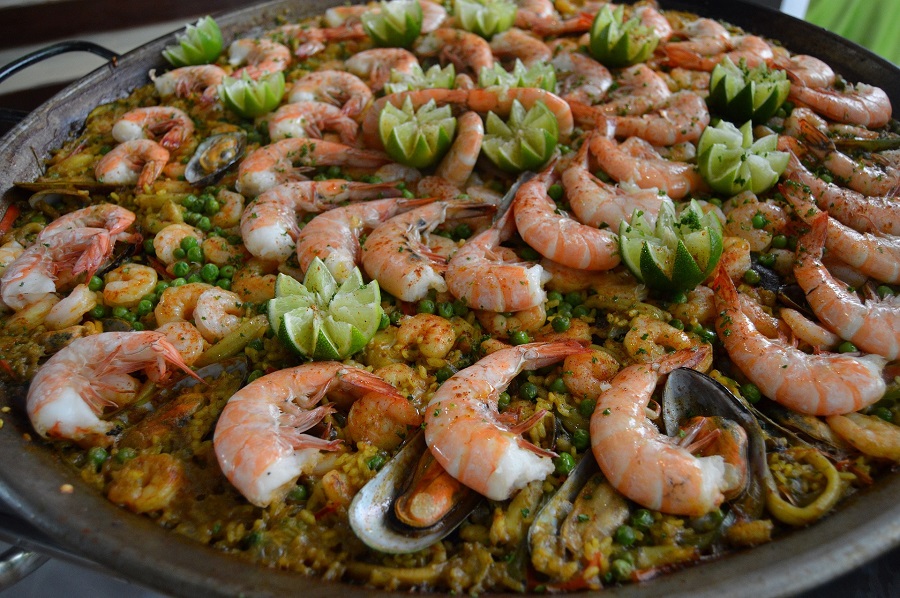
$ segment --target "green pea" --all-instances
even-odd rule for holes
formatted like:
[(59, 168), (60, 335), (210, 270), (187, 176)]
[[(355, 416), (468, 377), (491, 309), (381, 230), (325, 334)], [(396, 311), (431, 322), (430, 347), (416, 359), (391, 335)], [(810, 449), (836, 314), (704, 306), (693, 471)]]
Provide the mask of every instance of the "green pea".
[(137, 316), (134, 312), (128, 311), (126, 310), (125, 314), (121, 316), (122, 318), (123, 319), (131, 323), (133, 323), (137, 320)]
[(771, 253), (767, 254), (763, 254), (759, 256), (758, 261), (760, 264), (768, 268), (770, 268), (774, 266), (776, 262), (776, 255)]
[(628, 547), (632, 546), (636, 541), (634, 529), (627, 525), (621, 525), (616, 530), (614, 536), (615, 542), (623, 546)]
[(413, 192), (408, 189), (405, 189), (401, 191), (401, 193), (402, 197), (406, 199), (412, 199), (416, 196)]
[(881, 285), (877, 287), (876, 291), (878, 295), (881, 299), (892, 296), (894, 294), (892, 288), (885, 285)]
[(204, 259), (204, 254), (202, 248), (198, 246), (195, 246), (187, 250), (187, 257), (190, 262), (197, 263), (202, 263)]
[(674, 304), (683, 304), (687, 303), (688, 299), (687, 295), (683, 292), (678, 292), (673, 295), (671, 301)]
[(682, 330), (683, 331), (685, 327), (683, 322), (679, 319), (675, 318), (669, 321), (669, 325), (678, 330)]
[(647, 530), (654, 524), (654, 518), (651, 512), (646, 509), (639, 509), (631, 516), (631, 524), (636, 528), (643, 531)]
[(573, 433), (572, 442), (574, 447), (580, 452), (586, 450), (590, 445), (590, 436), (588, 430), (580, 428)]
[(326, 171), (326, 175), (330, 178), (334, 179), (338, 178), (342, 178), (341, 175), (341, 171), (340, 167), (336, 165), (333, 165), (328, 167)]
[(113, 317), (120, 318), (125, 318), (126, 314), (130, 313), (126, 308), (121, 306), (117, 306), (112, 309), (112, 313)]
[(511, 401), (511, 397), (508, 392), (502, 392), (498, 397), (498, 409), (502, 410), (506, 409), (509, 405)]
[(103, 279), (98, 276), (92, 276), (88, 283), (88, 287), (90, 291), (98, 291), (102, 289), (104, 285)]
[(563, 301), (563, 296), (560, 292), (556, 291), (550, 291), (547, 295), (548, 301), (560, 303)]
[(872, 410), (871, 414), (887, 422), (892, 423), (893, 421), (893, 412), (889, 409), (885, 407), (877, 407)]
[(567, 388), (562, 378), (560, 377), (554, 380), (549, 386), (549, 390), (557, 394), (567, 393)]
[(587, 418), (591, 417), (596, 407), (596, 400), (592, 399), (584, 399), (579, 403), (578, 408), (579, 413), (584, 417)]
[(213, 198), (209, 200), (205, 203), (204, 209), (204, 213), (209, 216), (215, 215), (220, 209), (220, 205), (218, 201)]
[(181, 277), (177, 277), (179, 278), (176, 278), (171, 281), (171, 285), (172, 287), (176, 287), (183, 286), (187, 282), (185, 278)]
[(785, 249), (788, 244), (788, 239), (784, 234), (779, 234), (774, 236), (771, 242), (771, 247), (778, 249)]
[(751, 222), (752, 226), (756, 229), (763, 229), (769, 222), (762, 213), (758, 212), (752, 217)]
[(142, 331), (145, 329), (145, 325), (141, 322), (139, 321), (135, 321), (131, 323), (132, 329), (135, 331)]
[(838, 346), (837, 351), (840, 353), (851, 353), (858, 352), (858, 348), (850, 341), (844, 341)]
[(698, 323), (692, 328), (692, 332), (699, 336), (702, 341), (707, 343), (712, 344), (717, 338), (715, 331), (705, 328)]
[(173, 257), (179, 260), (181, 260), (185, 258), (187, 254), (185, 250), (180, 247), (179, 247), (173, 250)]
[(183, 217), (185, 222), (191, 225), (196, 225), (200, 218), (201, 218), (201, 214), (193, 211), (189, 211)]
[(389, 316), (391, 324), (397, 325), (400, 321), (403, 315), (400, 311), (396, 310), (392, 312), (391, 312)]
[(202, 280), (199, 274), (200, 273), (194, 273), (189, 276), (186, 278), (187, 283), (195, 283), (202, 282)]
[(583, 318), (589, 314), (589, 310), (586, 306), (582, 305), (577, 305), (579, 306), (574, 307), (572, 311), (572, 316), (578, 318)]
[(154, 288), (154, 292), (160, 295), (167, 289), (171, 286), (169, 282), (165, 281), (159, 281)]
[(752, 269), (748, 269), (743, 276), (743, 280), (747, 283), (751, 285), (755, 285), (759, 283), (761, 279), (759, 273)]
[(574, 469), (575, 465), (575, 459), (570, 453), (562, 453), (556, 458), (552, 460), (555, 467), (555, 472), (559, 475), (566, 475)]
[(519, 394), (526, 400), (533, 401), (537, 398), (538, 394), (538, 387), (533, 383), (529, 382), (525, 382), (520, 386), (519, 390)]
[(264, 371), (257, 369), (252, 371), (251, 371), (247, 378), (247, 382), (250, 383), (256, 380), (264, 375)]
[(388, 314), (383, 311), (381, 317), (379, 324), (378, 330), (383, 330), (387, 328), (390, 324), (390, 318)]
[(182, 199), (182, 206), (186, 208), (189, 211), (196, 212), (199, 201), (195, 195), (191, 194)]
[(202, 231), (209, 231), (212, 226), (211, 222), (209, 218), (204, 216), (197, 220), (196, 227)]
[(452, 232), (452, 236), (457, 239), (467, 239), (471, 236), (473, 232), (471, 226), (466, 223), (461, 223), (454, 227)]
[(88, 452), (88, 460), (93, 465), (95, 470), (98, 470), (108, 458), (109, 456), (108, 452), (102, 447), (94, 446)]
[(571, 320), (569, 316), (563, 315), (558, 315), (552, 320), (551, 325), (553, 330), (560, 333), (565, 332), (570, 328), (571, 324)]
[(144, 240), (143, 244), (144, 252), (149, 255), (155, 255), (155, 246), (154, 248), (153, 238), (149, 238)]
[(633, 570), (633, 565), (624, 559), (614, 559), (610, 565), (610, 571), (614, 579), (620, 581), (625, 581), (631, 578)]
[(531, 339), (526, 331), (517, 330), (511, 333), (510, 336), (510, 342), (514, 345), (520, 345), (525, 344), (531, 342)]
[(435, 378), (438, 383), (442, 383), (452, 377), (456, 372), (454, 368), (448, 365), (440, 368), (435, 372)]
[(219, 267), (212, 263), (206, 263), (200, 270), (200, 275), (202, 279), (206, 282), (211, 283), (219, 278)]
[(552, 185), (547, 189), (547, 193), (550, 198), (555, 201), (559, 201), (563, 197), (564, 191), (563, 186), (557, 183)]
[(148, 314), (152, 311), (154, 306), (152, 302), (148, 300), (141, 300), (137, 306), (137, 312), (139, 316), (143, 316)]
[(180, 248), (186, 252), (190, 250), (191, 248), (200, 246), (198, 239), (192, 236), (186, 236), (181, 239), (180, 244)]
[(230, 290), (232, 286), (232, 280), (225, 278), (220, 278), (215, 282), (215, 286), (216, 286), (225, 290)]
[(757, 386), (752, 383), (744, 383), (739, 388), (740, 393), (749, 403), (754, 404), (760, 401), (762, 397), (761, 392)]
[(453, 304), (449, 302), (442, 302), (437, 305), (437, 311), (438, 315), (446, 319), (452, 318), (455, 314)]
[(468, 314), (469, 310), (464, 300), (457, 300), (453, 302), (454, 314), (459, 317), (464, 317)]
[(418, 302), (417, 308), (417, 312), (421, 314), (434, 314), (436, 310), (435, 302), (429, 299), (424, 299)]
[(135, 458), (137, 454), (136, 450), (130, 447), (121, 447), (117, 452), (115, 456), (116, 460), (120, 463), (124, 463), (130, 460)]
[(575, 291), (565, 294), (565, 301), (572, 306), (578, 306), (584, 302), (584, 296), (582, 293)]
[(796, 235), (791, 235), (787, 237), (787, 249), (796, 250), (797, 244), (799, 240)]
[(235, 268), (231, 265), (226, 265), (221, 267), (219, 273), (222, 278), (232, 279), (235, 273)]
[(184, 261), (177, 261), (173, 266), (172, 270), (173, 274), (177, 277), (183, 277), (187, 276), (188, 272), (190, 271), (190, 267), (188, 263)]
[(306, 486), (302, 484), (298, 484), (290, 490), (286, 498), (293, 502), (303, 502), (307, 500), (309, 496), (309, 492)]
[(102, 305), (97, 305), (90, 310), (90, 315), (95, 319), (101, 319), (107, 316), (107, 308)]
[(570, 316), (572, 315), (572, 307), (569, 303), (563, 302), (558, 305), (556, 309), (557, 315), (561, 315)]

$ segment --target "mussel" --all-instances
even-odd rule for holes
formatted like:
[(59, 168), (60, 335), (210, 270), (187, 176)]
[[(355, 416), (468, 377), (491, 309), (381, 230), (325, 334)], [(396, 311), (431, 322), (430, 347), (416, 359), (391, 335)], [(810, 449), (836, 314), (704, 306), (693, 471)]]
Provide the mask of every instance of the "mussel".
[(188, 163), (185, 172), (185, 180), (189, 183), (196, 186), (206, 186), (214, 183), (232, 166), (243, 156), (247, 143), (247, 135), (243, 132), (231, 132), (211, 136), (201, 143)]
[(758, 519), (764, 510), (767, 469), (765, 439), (759, 424), (750, 409), (721, 384), (706, 375), (691, 369), (679, 368), (670, 373), (663, 391), (662, 402), (662, 418), (665, 431), (670, 436), (679, 435), (692, 419), (697, 417), (708, 418), (703, 423), (717, 427), (723, 437), (736, 438), (734, 426), (740, 427), (746, 439), (746, 447), (741, 449), (745, 454), (737, 456), (746, 468), (747, 479), (742, 486), (743, 490), (727, 498), (732, 499), (731, 506), (747, 519)]
[[(430, 456), (423, 433), (419, 432), (409, 439), (404, 447), (359, 491), (350, 505), (349, 514), (350, 524), (357, 536), (370, 547), (385, 553), (400, 554), (418, 551), (431, 545), (445, 537), (458, 527), (482, 500), (481, 496), (450, 477)], [(428, 500), (419, 500), (417, 493), (436, 487), (441, 489), (439, 495), (449, 499), (443, 504), (437, 505)]]

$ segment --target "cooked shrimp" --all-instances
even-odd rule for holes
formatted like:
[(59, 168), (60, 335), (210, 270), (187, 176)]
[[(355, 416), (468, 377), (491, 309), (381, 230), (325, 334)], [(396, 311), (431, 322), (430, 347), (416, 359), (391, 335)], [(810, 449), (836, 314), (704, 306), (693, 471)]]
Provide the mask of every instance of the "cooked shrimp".
[(90, 278), (111, 254), (113, 243), (107, 230), (96, 228), (77, 228), (58, 232), (45, 240), (34, 243), (6, 268), (0, 278), (0, 297), (5, 304), (15, 310), (20, 310), (56, 291), (58, 287), (84, 272)]
[(674, 34), (674, 30), (666, 17), (651, 5), (634, 6), (633, 14), (639, 17), (641, 24), (651, 29), (656, 36), (660, 39), (660, 42), (666, 42)]
[(455, 345), (458, 336), (452, 324), (448, 319), (432, 314), (417, 314), (410, 317), (403, 318), (397, 331), (395, 348), (403, 359), (407, 361), (416, 361), (422, 358), (426, 361), (444, 360)]
[(419, 0), (419, 4), (422, 10), (423, 15), (421, 29), (421, 34), (427, 34), (439, 28), (447, 18), (447, 11), (440, 3), (427, 0)]
[(491, 39), (489, 44), (494, 57), (500, 60), (509, 60), (518, 59), (527, 67), (537, 63), (546, 63), (551, 59), (552, 53), (549, 47), (543, 41), (520, 29), (512, 28), (494, 35)]
[[(815, 350), (823, 350), (831, 351), (839, 345), (841, 338), (832, 332), (809, 320), (796, 310), (782, 307), (779, 311), (779, 317), (788, 327), (794, 337), (808, 344)], [(773, 335), (767, 334), (771, 339)]]
[[(833, 183), (827, 183), (805, 168), (796, 155), (791, 154), (785, 173), (786, 180), (797, 182), (809, 188), (810, 196), (821, 209), (827, 211), (829, 215), (855, 230), (865, 233), (883, 233), (900, 237), (900, 212), (897, 208), (898, 200), (892, 197), (884, 197), (867, 196), (855, 191), (843, 188)], [(801, 190), (797, 190), (793, 195), (797, 196)]]
[[(886, 283), (893, 284), (900, 282), (900, 237), (891, 236), (874, 233), (861, 233), (843, 224), (839, 220), (831, 219), (827, 228), (826, 247), (829, 252), (866, 275)], [(790, 202), (798, 216), (810, 225), (819, 213), (813, 202), (813, 198), (808, 188), (792, 181), (779, 185), (782, 195)]]
[(877, 354), (893, 360), (900, 356), (900, 305), (892, 297), (886, 300), (870, 299), (864, 303), (858, 299), (855, 293), (847, 290), (846, 284), (835, 279), (821, 262), (828, 223), (828, 216), (822, 212), (813, 221), (811, 231), (802, 237), (797, 247), (797, 260), (794, 267), (794, 273), (798, 284), (803, 288), (811, 308), (818, 318), (832, 330), (864, 351)]
[(524, 370), (532, 370), (553, 364), (571, 355), (585, 350), (577, 343), (530, 343), (495, 352), (455, 374), (438, 388), (425, 410), (425, 434), (426, 442), (434, 457), (449, 474), (467, 486), (493, 500), (504, 500), (532, 481), (543, 479), (553, 471), (552, 454), (528, 442), (520, 435), (543, 418), (545, 412), (540, 410), (527, 420), (513, 424), (498, 413), (497, 399), (514, 377)]
[(107, 498), (113, 503), (124, 506), (135, 513), (146, 513), (164, 509), (177, 498), (180, 491), (188, 482), (182, 461), (168, 453), (138, 455), (110, 473), (111, 480), (106, 490)]
[(14, 240), (12, 240), (0, 246), (0, 275), (2, 275), (6, 268), (10, 265), (23, 253), (25, 249), (21, 244)]
[[(744, 191), (731, 198), (723, 207), (727, 217), (724, 226), (724, 234), (728, 236), (737, 237), (747, 240), (751, 251), (763, 251), (770, 246), (773, 236), (782, 232), (789, 219), (784, 209), (771, 202), (760, 202), (756, 196), (750, 191)], [(765, 225), (759, 228), (753, 225), (753, 218), (757, 215), (761, 215), (765, 221)]]
[(196, 228), (187, 224), (179, 223), (167, 225), (154, 236), (153, 241), (153, 246), (156, 257), (166, 265), (171, 265), (176, 262), (175, 251), (181, 247), (182, 240), (187, 237), (195, 238), (199, 243), (203, 241), (204, 236), (203, 232)]
[(788, 76), (794, 84), (814, 88), (825, 88), (833, 85), (836, 77), (834, 72), (829, 65), (817, 58), (807, 55), (793, 55), (786, 61), (776, 61), (777, 65), (785, 70)]
[(382, 288), (403, 301), (416, 301), (426, 298), (430, 289), (442, 292), (448, 290), (443, 274), (447, 266), (447, 257), (435, 252), (430, 246), (429, 234), (447, 219), (449, 214), (485, 208), (480, 204), (438, 201), (392, 217), (376, 227), (369, 235), (362, 248), (361, 261), (368, 275), (377, 280)]
[(333, 405), (317, 406), (325, 396), (359, 398), (372, 392), (405, 401), (394, 388), (376, 376), (364, 370), (346, 366), (338, 362), (315, 362), (269, 374), (247, 385), (230, 398), (217, 423), (213, 441), (218, 463), (227, 478), (252, 504), (263, 507), (281, 499), (304, 473), (312, 471), (320, 459), (320, 451), (333, 451), (339, 449), (340, 441), (327, 441), (304, 433), (335, 409)]
[[(633, 361), (639, 363), (646, 363), (657, 360), (670, 352), (687, 349), (700, 344), (694, 342), (686, 333), (660, 320), (648, 315), (638, 315), (630, 321), (629, 329), (623, 340), (623, 345), (626, 351)], [(695, 364), (695, 369), (704, 369), (699, 367), (702, 362)]]
[(692, 367), (704, 359), (709, 352), (708, 346), (697, 350), (682, 350), (649, 363), (633, 365), (619, 372), (611, 381), (611, 388), (599, 395), (590, 423), (590, 434), (593, 453), (603, 473), (613, 487), (630, 499), (647, 508), (677, 515), (701, 516), (718, 507), (725, 499), (724, 493), (731, 491), (740, 483), (739, 476), (719, 455), (696, 457), (675, 439), (660, 433), (656, 425), (647, 418), (645, 411), (659, 378), (678, 367)]
[(342, 24), (331, 27), (311, 27), (305, 24), (287, 24), (266, 32), (266, 36), (274, 41), (289, 43), (294, 48), (294, 55), (301, 60), (308, 58), (324, 50), (328, 42), (335, 41), (340, 41), (365, 38), (366, 34), (358, 18), (351, 21), (349, 20)]
[(180, 109), (167, 106), (153, 106), (133, 109), (122, 116), (114, 125), (111, 132), (114, 139), (119, 142), (160, 137), (159, 144), (166, 149), (174, 151), (192, 137), (194, 129), (194, 124), (190, 117)]
[(452, 62), (459, 73), (470, 72), (477, 78), (483, 68), (492, 66), (494, 61), (493, 55), (490, 44), (484, 39), (476, 34), (453, 28), (438, 28), (419, 38), (413, 47), (417, 55), (430, 58), (437, 57), (443, 62)]
[(670, 97), (671, 93), (664, 79), (652, 69), (644, 64), (638, 64), (617, 72), (615, 80), (615, 89), (611, 90), (608, 99), (595, 108), (602, 114), (609, 116), (623, 116), (644, 114), (657, 108)]
[(231, 191), (226, 188), (222, 188), (216, 196), (220, 206), (219, 211), (211, 217), (211, 223), (214, 227), (218, 226), (224, 229), (235, 227), (239, 224), (241, 215), (244, 209), (245, 200), (241, 194)]
[(104, 277), (103, 299), (106, 305), (114, 306), (134, 307), (146, 296), (152, 293), (158, 281), (158, 275), (154, 268), (142, 264), (126, 263), (107, 273)]
[(531, 308), (514, 312), (498, 312), (482, 310), (476, 310), (476, 317), (486, 332), (496, 338), (508, 339), (511, 333), (519, 331), (534, 332), (542, 328), (546, 322), (547, 316), (545, 306), (541, 304)]
[(873, 128), (879, 128), (890, 122), (892, 111), (891, 103), (886, 93), (880, 88), (862, 83), (855, 85), (848, 84), (842, 91), (830, 88), (808, 87), (794, 83), (790, 86), (789, 99), (797, 104), (808, 107), (830, 120)]
[(512, 251), (499, 246), (516, 232), (511, 207), (493, 226), (469, 239), (454, 255), (448, 263), (444, 277), (449, 291), (471, 308), (499, 312), (515, 312), (528, 309), (541, 304), (547, 299), (542, 285), (550, 278), (540, 265), (521, 261)]
[(868, 455), (900, 462), (900, 427), (874, 416), (865, 415), (860, 413), (849, 413), (851, 414), (829, 416), (826, 420), (829, 426), (842, 438), (851, 444), (860, 451)]
[(97, 298), (95, 293), (84, 284), (78, 284), (70, 293), (51, 308), (43, 321), (44, 325), (50, 330), (60, 330), (80, 324), (85, 314), (97, 305)]
[(670, 42), (664, 47), (677, 47), (691, 52), (711, 54), (723, 51), (727, 48), (730, 37), (728, 30), (719, 22), (708, 18), (700, 18), (685, 25), (677, 34), (688, 39), (682, 41)]
[(60, 439), (67, 439), (98, 445), (108, 445), (112, 438), (106, 435), (114, 428), (114, 424), (100, 418), (104, 407), (117, 405), (114, 400), (121, 401), (122, 393), (133, 395), (140, 383), (128, 374), (141, 370), (153, 381), (165, 380), (169, 376), (168, 366), (173, 365), (191, 374), (178, 352), (161, 333), (149, 332), (108, 332), (77, 339), (50, 358), (38, 371), (31, 383), (26, 400), (27, 411), (33, 427), (41, 436)]
[(340, 108), (342, 113), (351, 118), (355, 118), (360, 115), (371, 100), (373, 95), (371, 89), (358, 77), (348, 72), (333, 70), (323, 70), (310, 73), (297, 80), (291, 88), (288, 94), (288, 101), (292, 103), (314, 101), (327, 103)]
[(327, 103), (312, 101), (302, 101), (283, 105), (268, 117), (268, 127), (270, 138), (274, 141), (290, 138), (304, 138), (321, 139), (325, 132), (334, 132), (338, 134), (342, 143), (351, 145), (356, 141), (358, 125), (354, 119), (344, 114), (339, 108)]
[(566, 357), (563, 366), (562, 379), (569, 392), (581, 399), (590, 399), (594, 400), (603, 392), (611, 388), (609, 382), (619, 370), (620, 365), (616, 359), (606, 351), (592, 348), (589, 352), (579, 353)]
[(451, 148), (436, 169), (435, 175), (446, 180), (454, 186), (461, 189), (471, 175), (480, 153), (482, 141), (484, 136), (484, 125), (480, 116), (474, 112), (467, 112), (459, 117), (457, 123), (457, 133)]
[(651, 222), (655, 222), (655, 218), (666, 195), (655, 189), (628, 188), (628, 184), (611, 185), (599, 179), (589, 171), (589, 155), (590, 143), (585, 141), (574, 159), (562, 174), (561, 181), (571, 208), (581, 223), (593, 227), (608, 226), (615, 231), (623, 221), (629, 222), (635, 210), (641, 210)]
[[(737, 63), (743, 60), (751, 68), (767, 62), (775, 58), (771, 47), (763, 38), (751, 35), (728, 36), (726, 43), (717, 48), (717, 52), (709, 53), (702, 51), (692, 50), (681, 42), (668, 43), (662, 48), (668, 59), (668, 64), (672, 66), (704, 71), (711, 71), (726, 57)], [(711, 47), (718, 44), (711, 44)]]
[(602, 135), (594, 135), (590, 142), (590, 149), (602, 169), (615, 180), (621, 182), (631, 182), (644, 189), (657, 188), (666, 192), (668, 196), (675, 200), (681, 199), (692, 192), (707, 189), (706, 184), (692, 163), (676, 162), (664, 159), (648, 142), (636, 137), (631, 138), (619, 144), (614, 140)]
[(541, 175), (522, 185), (517, 194), (513, 206), (516, 227), (523, 240), (534, 249), (549, 259), (566, 266), (588, 270), (608, 270), (619, 264), (618, 237), (611, 231), (584, 225), (560, 212), (553, 201), (547, 194), (547, 190), (555, 180), (552, 164)]
[(224, 69), (215, 65), (200, 65), (198, 66), (187, 66), (171, 70), (159, 76), (155, 76), (151, 70), (151, 76), (158, 94), (164, 98), (171, 96), (182, 98), (190, 98), (199, 93), (201, 105), (210, 105), (218, 99), (218, 87), (226, 75)]
[(166, 336), (166, 339), (176, 348), (183, 359), (186, 365), (191, 365), (205, 352), (209, 345), (197, 328), (189, 322), (185, 321), (172, 321), (158, 326), (155, 331)]
[(353, 182), (340, 179), (321, 181), (305, 181), (284, 183), (262, 193), (244, 212), (241, 218), (241, 234), (245, 246), (250, 253), (259, 258), (284, 262), (295, 249), (295, 241), (301, 232), (296, 220), (299, 214), (316, 214), (336, 207), (343, 202), (397, 195), (401, 193), (393, 183), (369, 183)]
[(720, 267), (711, 286), (716, 292), (716, 304), (720, 311), (716, 323), (717, 332), (732, 362), (768, 397), (797, 412), (814, 415), (829, 415), (849, 413), (863, 408), (881, 399), (887, 389), (881, 375), (886, 359), (875, 355), (859, 356), (831, 353), (807, 354), (778, 339), (772, 341), (759, 333), (741, 309), (737, 291), (728, 276)]
[(234, 67), (245, 65), (235, 71), (232, 76), (239, 79), (245, 72), (252, 79), (258, 79), (268, 74), (284, 71), (291, 62), (291, 54), (289, 48), (279, 43), (266, 39), (242, 39), (233, 41), (229, 48), (229, 64)]
[(638, 116), (614, 116), (617, 137), (639, 137), (655, 145), (662, 146), (670, 146), (677, 143), (697, 141), (710, 120), (710, 115), (704, 99), (693, 91), (680, 91), (673, 94), (650, 111)]
[(344, 64), (349, 72), (360, 77), (368, 78), (368, 86), (373, 93), (379, 93), (383, 88), (385, 83), (389, 81), (392, 70), (406, 74), (412, 72), (413, 67), (419, 65), (416, 55), (402, 48), (376, 48), (359, 52), (347, 59)]
[(394, 450), (406, 439), (410, 426), (419, 426), (422, 422), (422, 416), (408, 399), (395, 391), (393, 394), (367, 393), (353, 403), (348, 414), (345, 430), (353, 442), (368, 442), (383, 450)]
[(113, 236), (120, 240), (124, 240), (128, 235), (121, 235), (135, 220), (135, 214), (126, 208), (113, 204), (104, 203), (80, 209), (62, 216), (54, 220), (43, 229), (38, 236), (38, 240), (44, 240), (61, 231), (87, 227), (92, 228), (104, 228)]
[(220, 340), (239, 326), (244, 315), (243, 303), (238, 295), (232, 292), (218, 288), (212, 288), (204, 291), (197, 299), (193, 314), (194, 323), (196, 327), (207, 341), (212, 342)]
[(336, 165), (363, 168), (376, 168), (391, 161), (386, 155), (378, 152), (353, 148), (342, 144), (320, 140), (301, 138), (281, 140), (255, 150), (241, 162), (238, 172), (237, 190), (248, 196), (255, 196), (279, 184), (292, 181), (305, 180), (299, 169), (294, 166), (307, 167)]
[(119, 185), (136, 185), (139, 189), (154, 182), (168, 162), (170, 156), (169, 151), (157, 143), (147, 139), (136, 139), (123, 142), (118, 145), (100, 159), (95, 166), (94, 173), (98, 182)]
[(296, 240), (297, 257), (301, 268), (305, 271), (315, 257), (319, 257), (339, 282), (345, 280), (359, 263), (360, 251), (360, 236), (366, 230), (372, 230), (387, 219), (430, 200), (382, 199), (340, 207), (320, 214), (311, 220), (300, 232)]
[(201, 295), (205, 292), (214, 288), (213, 286), (205, 283), (188, 283), (184, 285), (171, 287), (164, 290), (154, 310), (154, 315), (158, 325), (166, 324), (171, 322), (190, 321), (194, 320), (194, 311)]
[(567, 102), (573, 102), (591, 106), (599, 103), (605, 98), (613, 83), (612, 75), (606, 67), (592, 58), (579, 52), (562, 52), (552, 59), (552, 63), (557, 72), (564, 72), (569, 73), (558, 79), (559, 93)]

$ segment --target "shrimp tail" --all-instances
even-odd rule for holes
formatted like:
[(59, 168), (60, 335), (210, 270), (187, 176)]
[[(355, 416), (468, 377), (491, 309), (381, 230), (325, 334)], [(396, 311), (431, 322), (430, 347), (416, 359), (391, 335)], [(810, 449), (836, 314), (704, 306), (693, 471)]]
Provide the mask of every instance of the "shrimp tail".
[(802, 118), (799, 123), (801, 135), (807, 145), (817, 157), (822, 158), (830, 152), (837, 151), (834, 143), (829, 139), (825, 133), (817, 128), (812, 123)]
[(72, 270), (73, 274), (79, 274), (83, 272), (87, 274), (89, 280), (111, 254), (113, 247), (109, 234), (103, 232), (92, 237), (90, 244), (86, 250), (77, 259)]
[(798, 255), (801, 253), (816, 260), (821, 260), (827, 234), (828, 216), (826, 212), (821, 212), (809, 221), (811, 227), (810, 231), (801, 237), (798, 246)]
[(683, 349), (664, 357), (656, 362), (659, 368), (658, 373), (661, 375), (665, 375), (678, 368), (694, 368), (704, 362), (708, 357), (711, 350), (711, 346), (705, 344), (699, 347)]
[[(536, 425), (543, 419), (547, 412), (545, 409), (540, 409), (525, 420), (509, 427), (508, 431), (519, 436)], [(544, 449), (534, 444), (523, 438), (519, 437), (516, 440), (518, 446), (535, 454), (542, 457), (555, 458), (559, 455), (553, 451)]]

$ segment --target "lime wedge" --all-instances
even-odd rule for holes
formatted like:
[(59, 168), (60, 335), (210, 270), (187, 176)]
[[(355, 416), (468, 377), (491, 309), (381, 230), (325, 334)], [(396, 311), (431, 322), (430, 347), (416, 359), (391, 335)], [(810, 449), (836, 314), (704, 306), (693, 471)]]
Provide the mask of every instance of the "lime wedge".
[(244, 118), (253, 118), (267, 114), (273, 110), (279, 105), (284, 94), (285, 86), (284, 76), (282, 72), (277, 72), (263, 77), (258, 80), (252, 80), (246, 72), (239, 78), (225, 77), (219, 88), (219, 94), (226, 106)]
[(680, 215), (676, 214), (674, 203), (666, 200), (662, 205), (655, 225), (652, 229), (645, 215), (637, 210), (633, 215), (630, 224), (623, 222), (619, 230), (620, 251), (623, 263), (635, 276), (649, 287), (659, 290), (671, 292), (686, 291), (692, 289), (709, 276), (717, 264), (722, 252), (722, 225), (713, 213), (704, 214), (696, 201), (692, 200)]
[(268, 313), (271, 327), (281, 341), (298, 353), (314, 360), (334, 360), (345, 359), (362, 349), (377, 332), (383, 313), (380, 303), (380, 291), (376, 280), (364, 285), (358, 268), (339, 286), (320, 258), (315, 258), (309, 268), (302, 284), (289, 276), (280, 273), (276, 280), (276, 297), (268, 303)]
[(759, 194), (773, 187), (786, 168), (789, 157), (789, 153), (777, 151), (777, 134), (768, 135), (754, 142), (752, 135), (752, 121), (748, 121), (739, 129), (729, 122), (721, 121), (714, 127), (706, 127), (698, 143), (698, 170), (710, 186), (717, 192), (731, 196), (746, 190)]
[(177, 44), (168, 46), (161, 52), (168, 62), (176, 67), (207, 64), (215, 61), (223, 49), (223, 37), (217, 22), (209, 16), (205, 16), (197, 21), (194, 25), (187, 25), (184, 33), (176, 36)]
[(467, 31), (474, 33), (484, 38), (489, 39), (494, 35), (510, 28), (514, 23), (517, 11), (517, 4), (511, 0), (454, 0), (454, 14), (460, 26)]
[(548, 63), (535, 63), (527, 67), (517, 58), (511, 71), (507, 71), (500, 63), (496, 62), (490, 67), (484, 67), (479, 74), (479, 86), (483, 88), (496, 86), (510, 88), (528, 87), (544, 89), (551, 92), (556, 92), (556, 76), (554, 66)]
[(415, 168), (426, 168), (437, 163), (449, 149), (456, 131), (456, 121), (449, 106), (437, 107), (433, 99), (415, 111), (408, 96), (400, 109), (387, 102), (379, 115), (379, 134), (387, 152), (393, 160)]
[(390, 81), (385, 84), (384, 89), (386, 94), (398, 93), (405, 91), (424, 89), (454, 89), (456, 75), (454, 65), (450, 62), (445, 68), (435, 64), (425, 71), (417, 64), (412, 65), (408, 72), (401, 72), (395, 69), (391, 69)]
[(739, 122), (751, 120), (755, 123), (764, 122), (774, 115), (788, 97), (790, 84), (785, 71), (769, 69), (765, 62), (752, 69), (747, 67), (745, 61), (741, 60), (737, 65), (726, 56), (711, 72), (707, 102), (713, 111), (731, 120)]
[(557, 145), (559, 130), (556, 118), (543, 102), (536, 102), (532, 108), (526, 111), (519, 101), (513, 100), (509, 120), (505, 121), (492, 112), (488, 114), (485, 127), (486, 132), (482, 145), (482, 152), (499, 168), (508, 172), (516, 173), (528, 170), (538, 170), (552, 157)]
[(589, 49), (594, 58), (606, 66), (615, 68), (633, 65), (647, 60), (653, 53), (659, 42), (659, 37), (649, 28), (641, 24), (640, 19), (636, 16), (624, 21), (624, 6), (620, 5), (613, 11), (607, 3), (596, 13), (590, 32)]
[(420, 34), (423, 17), (421, 6), (417, 0), (394, 0), (390, 2), (381, 2), (379, 9), (369, 11), (362, 14), (361, 19), (364, 30), (377, 46), (409, 48)]

